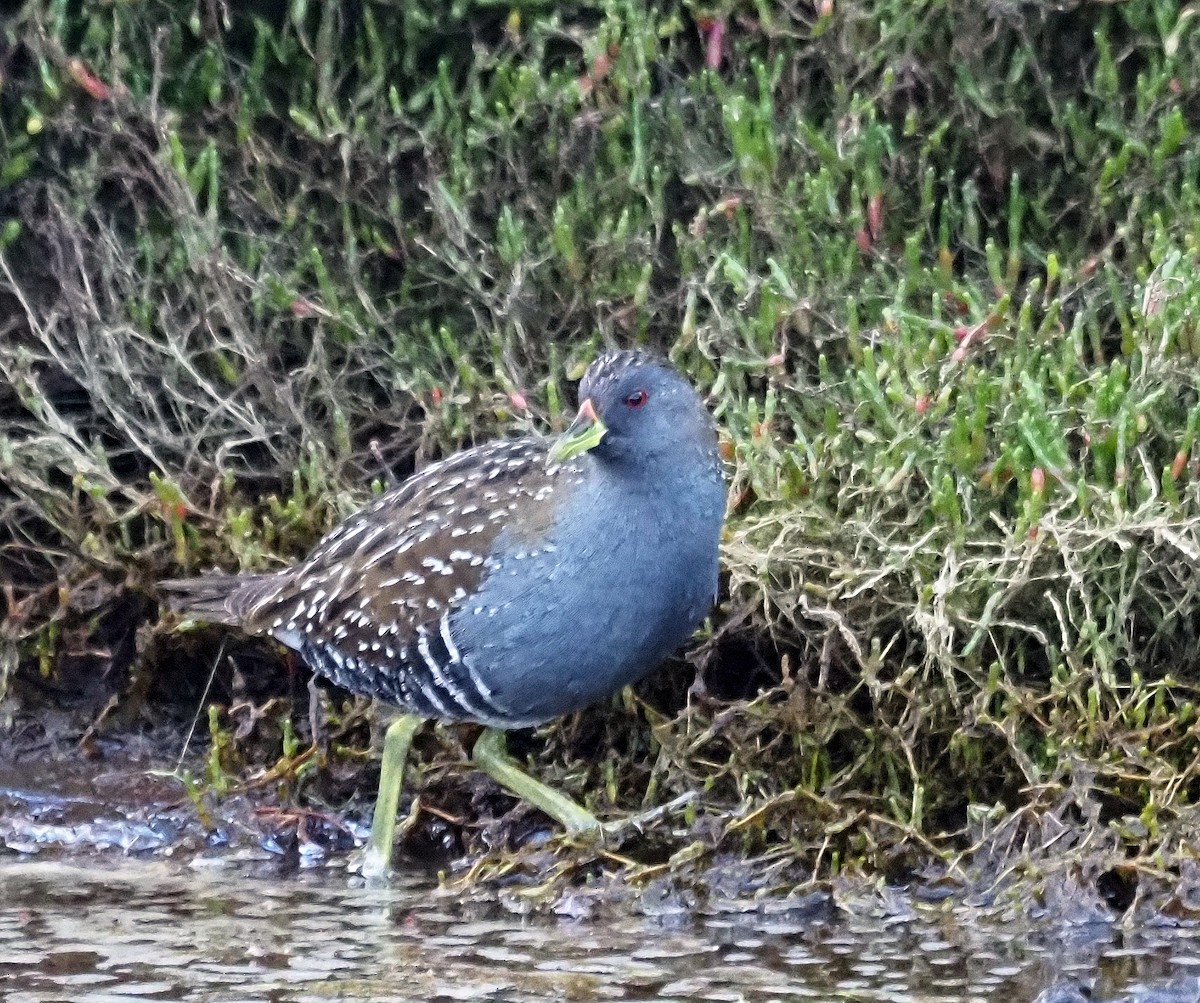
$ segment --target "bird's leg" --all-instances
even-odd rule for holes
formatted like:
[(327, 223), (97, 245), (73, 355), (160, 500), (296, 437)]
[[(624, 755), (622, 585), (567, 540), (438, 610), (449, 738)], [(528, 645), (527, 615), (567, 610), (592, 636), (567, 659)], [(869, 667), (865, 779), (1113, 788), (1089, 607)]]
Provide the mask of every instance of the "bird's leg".
[(378, 792), (370, 834), (362, 864), (362, 875), (369, 877), (378, 877), (387, 873), (392, 858), (395, 823), (408, 755), (414, 733), (424, 721), (418, 715), (405, 714), (398, 717), (388, 726), (385, 735)]
[(501, 730), (486, 728), (475, 744), (471, 756), (480, 769), (513, 794), (536, 807), (560, 823), (568, 832), (600, 832), (600, 824), (594, 816), (569, 798), (527, 774), (507, 752), (505, 735)]

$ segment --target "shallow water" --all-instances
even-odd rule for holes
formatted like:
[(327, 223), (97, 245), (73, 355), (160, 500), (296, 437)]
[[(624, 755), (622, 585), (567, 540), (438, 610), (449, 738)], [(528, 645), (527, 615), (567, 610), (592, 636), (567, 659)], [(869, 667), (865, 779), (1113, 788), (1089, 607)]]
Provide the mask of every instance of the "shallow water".
[(1092, 1000), (1194, 1000), (1200, 997), (1200, 930), (1169, 928), (1128, 932), (1103, 922), (1058, 929), (988, 925), (947, 906), (914, 904), (861, 916), (776, 902), (748, 911), (744, 902), (707, 916), (684, 910), (584, 920), (520, 916), (497, 905), (465, 901), (424, 879), (401, 877), (386, 888), (357, 887), (341, 872), (321, 871), (284, 877), (252, 876), (240, 865), (201, 867), (126, 858), (113, 863), (0, 860), (0, 997), (9, 1003), (110, 1003), (143, 1000), (302, 1003), (342, 1000), (684, 1000), (747, 1001), (801, 999), (943, 1003), (1030, 1001), (1055, 980), (1070, 977), (1092, 991)]

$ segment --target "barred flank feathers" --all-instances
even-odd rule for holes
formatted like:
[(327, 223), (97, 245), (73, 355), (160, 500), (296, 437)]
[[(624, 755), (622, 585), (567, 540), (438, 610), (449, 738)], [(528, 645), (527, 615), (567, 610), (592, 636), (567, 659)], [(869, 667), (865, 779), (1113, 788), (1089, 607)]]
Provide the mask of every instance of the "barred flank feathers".
[(168, 609), (209, 622), (238, 626), (244, 625), (247, 616), (254, 604), (260, 600), (265, 592), (278, 585), (278, 577), (272, 574), (244, 575), (213, 574), (194, 578), (161, 580), (159, 586), (165, 597)]

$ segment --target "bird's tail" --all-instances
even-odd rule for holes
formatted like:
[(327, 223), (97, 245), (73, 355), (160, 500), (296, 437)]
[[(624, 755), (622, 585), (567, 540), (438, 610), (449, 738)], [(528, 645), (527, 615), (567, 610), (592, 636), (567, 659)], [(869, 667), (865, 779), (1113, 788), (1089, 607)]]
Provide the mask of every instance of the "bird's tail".
[(168, 609), (204, 621), (245, 627), (255, 607), (263, 597), (278, 587), (277, 575), (269, 574), (216, 574), (190, 578), (162, 580), (157, 584), (165, 597)]

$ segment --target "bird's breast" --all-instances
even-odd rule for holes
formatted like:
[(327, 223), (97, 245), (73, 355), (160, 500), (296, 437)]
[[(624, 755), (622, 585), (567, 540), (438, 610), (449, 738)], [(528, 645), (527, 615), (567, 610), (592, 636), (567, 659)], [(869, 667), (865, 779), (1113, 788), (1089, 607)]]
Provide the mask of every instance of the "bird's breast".
[(455, 615), (452, 629), (461, 654), (486, 682), (496, 702), (508, 708), (514, 723), (537, 723), (585, 706), (638, 679), (686, 641), (711, 606), (716, 587), (722, 496), (703, 505), (664, 505), (662, 501), (635, 497), (614, 503), (602, 497), (572, 497), (552, 529), (541, 542), (498, 540), (492, 567), (476, 592)]

